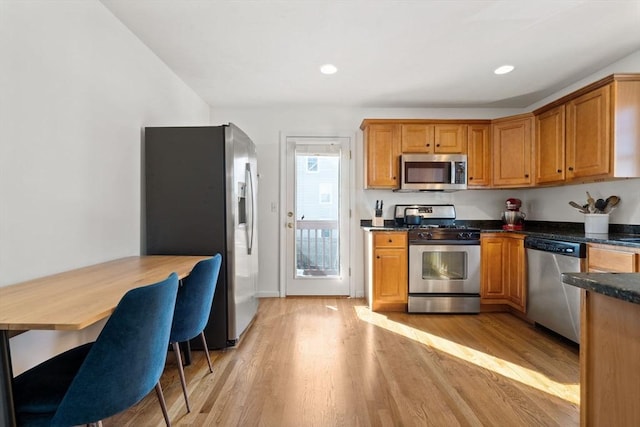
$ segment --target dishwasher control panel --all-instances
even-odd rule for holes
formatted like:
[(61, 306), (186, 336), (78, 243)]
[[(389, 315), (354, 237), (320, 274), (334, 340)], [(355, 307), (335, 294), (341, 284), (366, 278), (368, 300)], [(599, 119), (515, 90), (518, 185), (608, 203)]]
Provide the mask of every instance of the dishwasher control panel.
[(560, 254), (566, 256), (570, 256), (578, 258), (586, 258), (586, 244), (582, 243), (562, 241), (544, 238), (532, 237), (527, 237), (525, 240), (525, 248)]

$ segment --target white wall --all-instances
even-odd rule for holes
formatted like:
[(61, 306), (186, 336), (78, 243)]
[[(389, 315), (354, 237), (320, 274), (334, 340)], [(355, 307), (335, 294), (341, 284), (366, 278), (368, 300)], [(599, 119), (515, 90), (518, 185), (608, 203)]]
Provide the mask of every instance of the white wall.
[[(507, 197), (517, 197), (523, 200), (525, 209), (532, 220), (582, 222), (582, 216), (567, 204), (568, 200), (584, 201), (586, 188), (596, 197), (618, 194), (624, 202), (611, 215), (611, 223), (640, 224), (640, 179), (542, 189), (488, 190), (470, 190), (451, 193), (397, 193), (379, 190), (363, 190), (363, 155), (362, 132), (358, 129), (364, 118), (494, 118), (530, 111), (613, 72), (640, 72), (640, 51), (633, 54), (568, 88), (562, 90), (542, 102), (520, 110), (480, 109), (373, 109), (334, 107), (298, 108), (211, 108), (212, 124), (233, 122), (242, 128), (253, 139), (257, 146), (260, 176), (259, 204), (261, 215), (259, 220), (260, 262), (259, 284), (261, 296), (279, 296), (279, 251), (273, 249), (279, 241), (280, 227), (284, 226), (284, 212), (270, 206), (279, 206), (280, 168), (284, 167), (280, 158), (280, 135), (289, 132), (326, 134), (330, 132), (356, 135), (354, 154), (355, 180), (352, 184), (355, 189), (353, 227), (359, 227), (360, 219), (370, 219), (377, 198), (385, 201), (384, 218), (393, 219), (393, 205), (401, 203), (455, 203), (458, 219), (499, 219)], [(362, 295), (362, 239), (357, 233), (351, 245), (352, 279), (358, 295)]]
[[(2, 0), (0, 6), (0, 177), (0, 286), (6, 285), (94, 263), (140, 253), (141, 128), (153, 125), (205, 125), (209, 123), (209, 107), (100, 3), (93, 0), (73, 0), (61, 2)], [(15, 374), (67, 347), (93, 337), (98, 327), (80, 333), (28, 332), (11, 340)]]

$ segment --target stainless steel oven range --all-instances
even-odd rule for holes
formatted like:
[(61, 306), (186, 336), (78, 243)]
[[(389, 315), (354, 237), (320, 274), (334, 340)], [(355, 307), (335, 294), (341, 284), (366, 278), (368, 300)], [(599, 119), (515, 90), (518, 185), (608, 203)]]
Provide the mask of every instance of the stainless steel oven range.
[[(408, 313), (478, 313), (480, 309), (480, 229), (455, 225), (455, 207), (451, 205), (396, 205), (396, 225), (408, 227), (409, 249), (409, 282)], [(420, 224), (406, 225), (403, 217), (405, 210), (413, 215), (417, 212), (422, 218)]]

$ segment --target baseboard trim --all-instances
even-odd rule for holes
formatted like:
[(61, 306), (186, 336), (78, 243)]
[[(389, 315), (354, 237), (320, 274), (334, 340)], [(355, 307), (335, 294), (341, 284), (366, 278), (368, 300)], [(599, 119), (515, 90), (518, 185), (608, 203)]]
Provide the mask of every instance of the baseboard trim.
[(257, 292), (256, 297), (259, 298), (269, 298), (280, 297), (280, 292), (278, 291), (260, 291), (262, 292)]

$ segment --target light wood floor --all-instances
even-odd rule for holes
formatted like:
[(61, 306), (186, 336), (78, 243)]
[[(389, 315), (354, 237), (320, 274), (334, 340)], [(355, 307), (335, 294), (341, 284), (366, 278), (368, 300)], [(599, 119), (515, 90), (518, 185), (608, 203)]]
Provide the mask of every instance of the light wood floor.
[[(161, 382), (174, 426), (493, 426), (579, 426), (579, 373), (577, 348), (539, 331), (523, 321), (507, 313), (485, 313), (478, 315), (420, 315), (371, 313), (361, 299), (312, 298), (262, 299), (257, 318), (237, 348), (211, 352), (215, 372), (210, 375), (202, 352), (194, 352), (192, 365), (186, 368), (192, 412), (186, 413), (174, 357), (169, 353), (166, 369)], [(104, 426), (164, 426), (164, 421), (154, 392), (127, 412), (104, 421)]]

